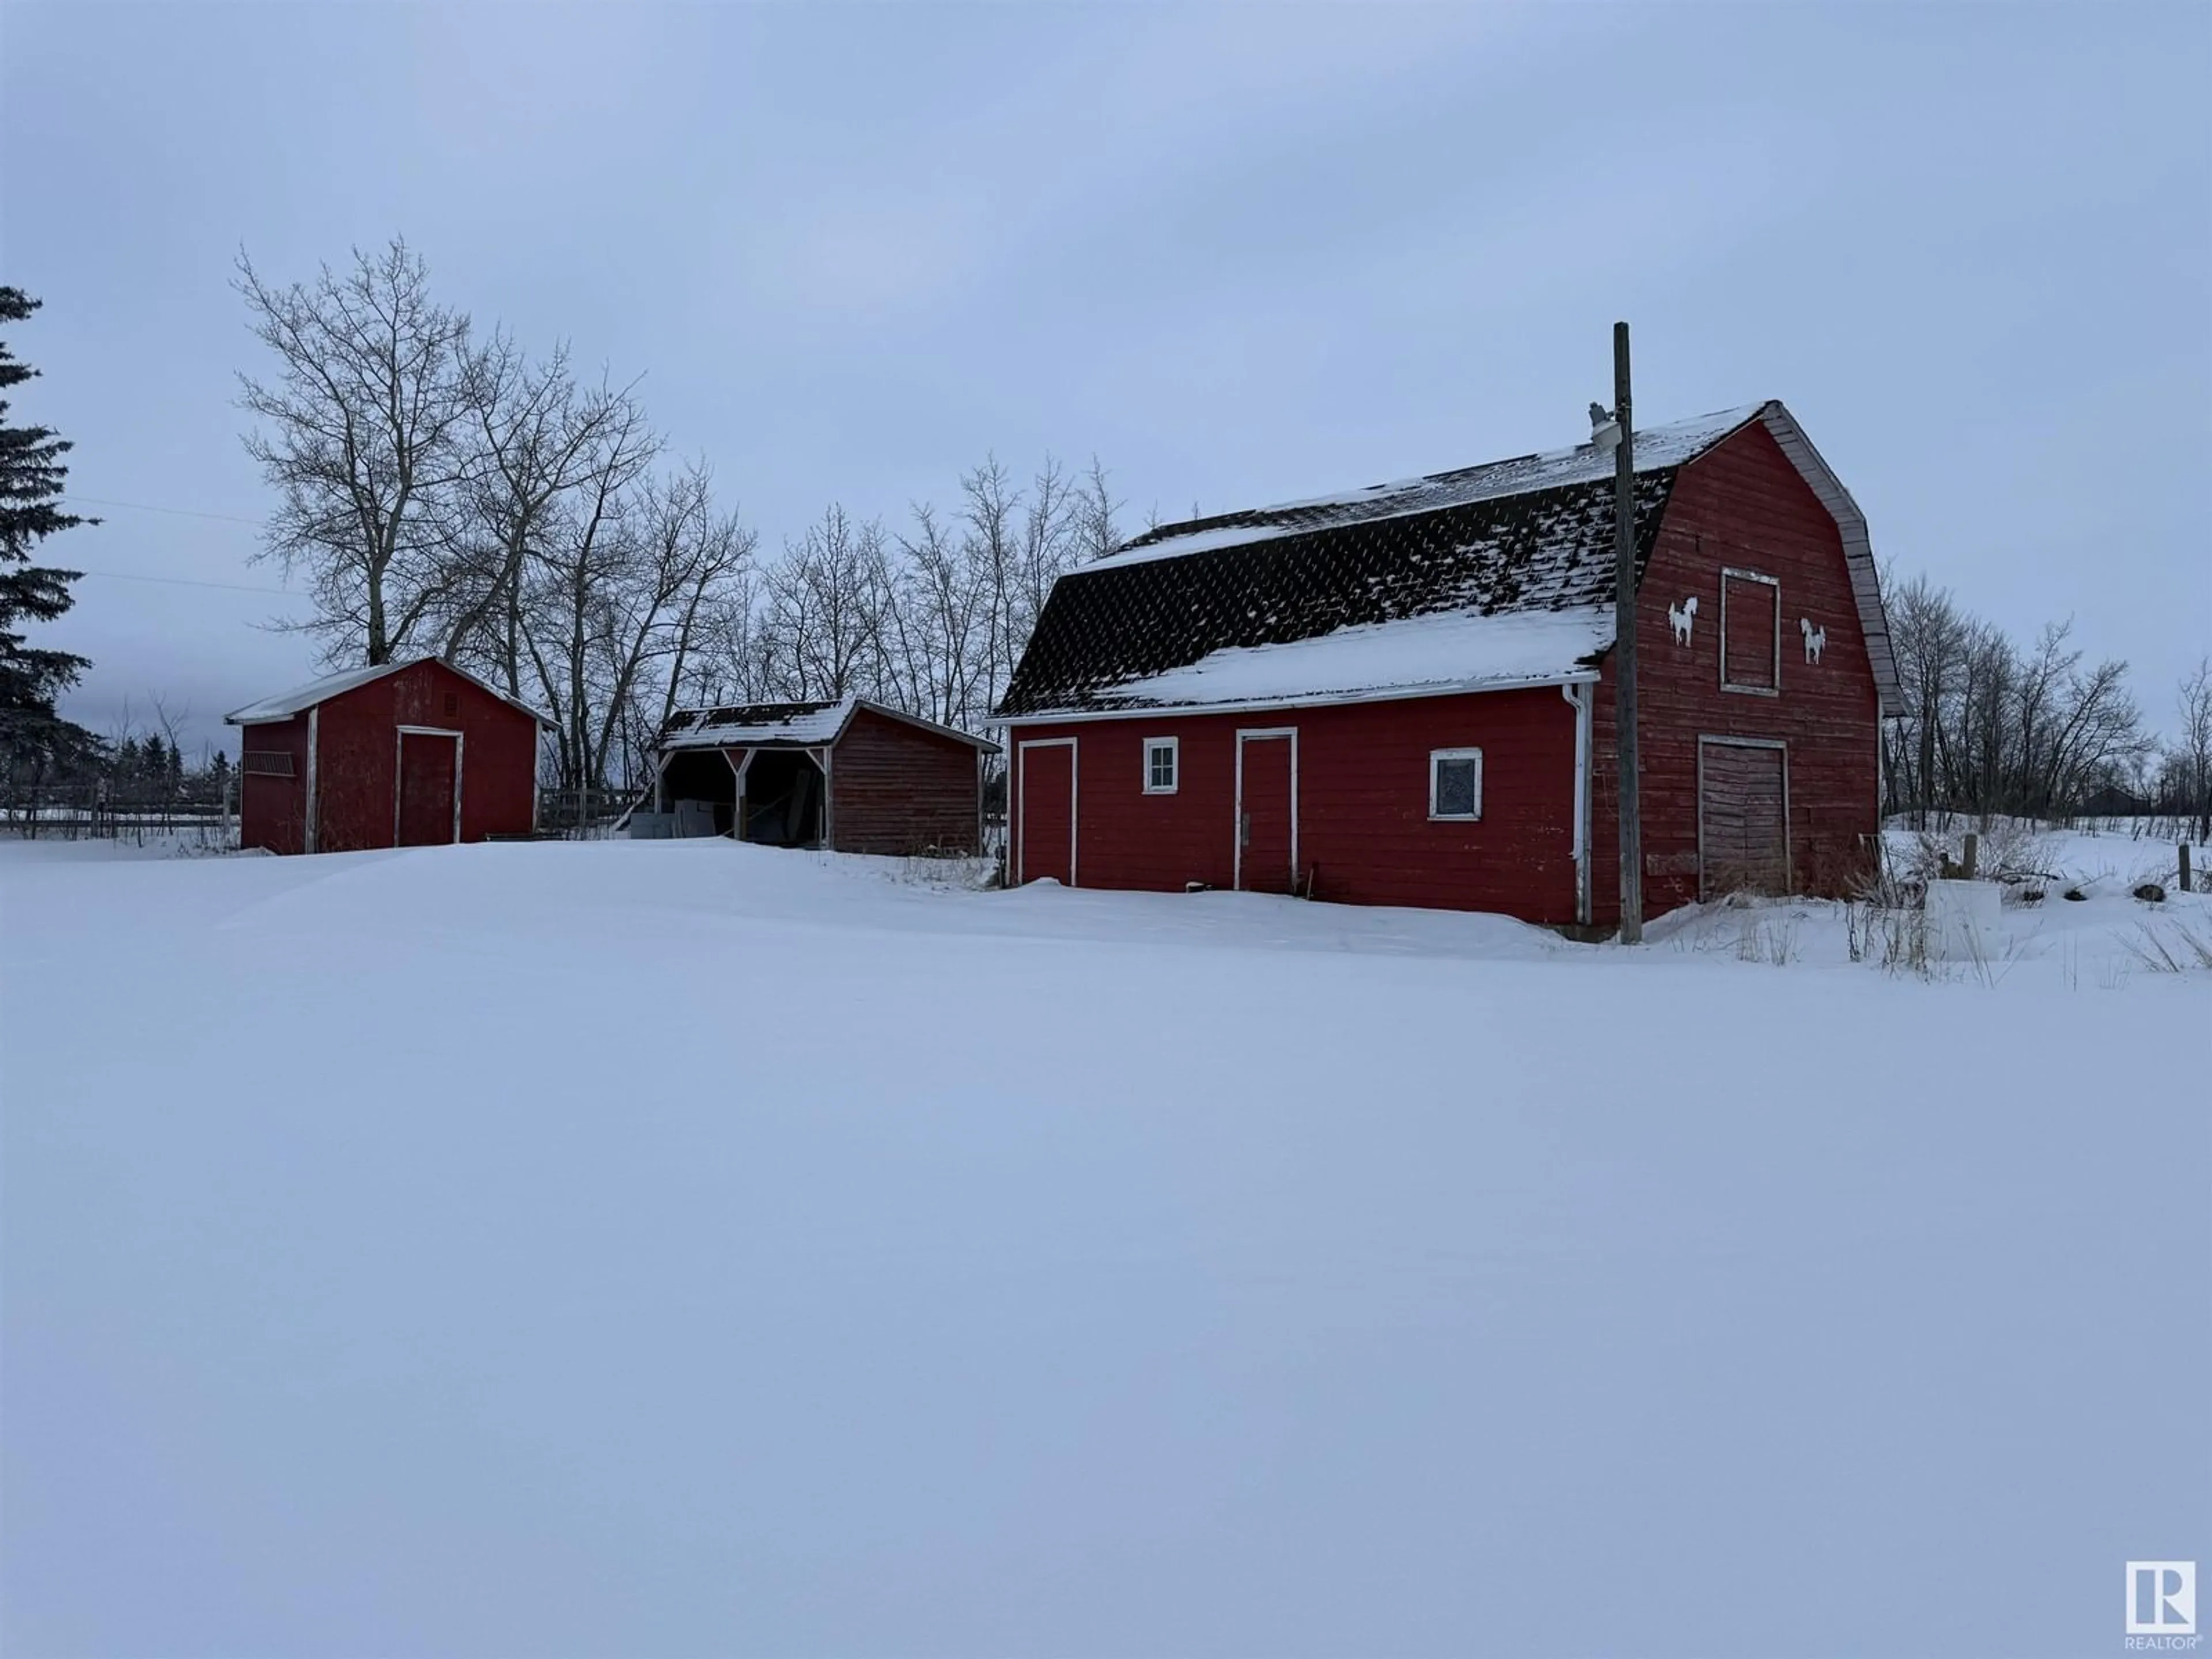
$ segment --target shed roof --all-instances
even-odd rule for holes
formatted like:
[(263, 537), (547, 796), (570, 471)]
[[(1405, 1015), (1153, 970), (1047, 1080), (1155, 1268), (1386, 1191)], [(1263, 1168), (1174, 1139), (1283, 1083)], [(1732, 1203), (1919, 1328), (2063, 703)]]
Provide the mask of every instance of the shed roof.
[(337, 696), (424, 662), (435, 662), (503, 703), (529, 715), (544, 726), (555, 723), (537, 709), (492, 685), (475, 675), (433, 656), (424, 656), (345, 671), (313, 681), (276, 696), (250, 704), (225, 715), (226, 724), (242, 726), (282, 721)]
[(660, 745), (665, 750), (735, 747), (816, 747), (837, 742), (858, 710), (864, 708), (887, 718), (994, 753), (999, 746), (991, 741), (870, 699), (850, 696), (841, 699), (726, 705), (680, 710), (672, 714), (663, 729)]
[[(1328, 496), (1158, 527), (1057, 582), (996, 716), (1000, 722), (1152, 709), (1231, 708), (1327, 698), (1412, 696), (1589, 676), (1613, 640), (1613, 457), (1587, 444)], [(1894, 696), (1895, 674), (1863, 516), (1784, 408), (1772, 400), (1637, 433), (1635, 444), (1638, 562), (1646, 561), (1678, 471), (1753, 421), (1763, 422), (1838, 522), (1884, 701)]]

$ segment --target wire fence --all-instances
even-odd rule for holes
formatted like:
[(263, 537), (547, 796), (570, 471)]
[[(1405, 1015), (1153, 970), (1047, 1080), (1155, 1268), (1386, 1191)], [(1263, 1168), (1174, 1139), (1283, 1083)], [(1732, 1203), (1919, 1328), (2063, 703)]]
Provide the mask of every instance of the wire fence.
[(587, 839), (607, 835), (640, 799), (640, 791), (581, 787), (540, 787), (538, 797), (537, 834), (544, 838)]
[(142, 845), (160, 838), (187, 836), (210, 846), (234, 843), (238, 825), (234, 778), (218, 784), (188, 781), (176, 787), (120, 787), (106, 781), (9, 786), (0, 792), (0, 832), (30, 839), (131, 841)]

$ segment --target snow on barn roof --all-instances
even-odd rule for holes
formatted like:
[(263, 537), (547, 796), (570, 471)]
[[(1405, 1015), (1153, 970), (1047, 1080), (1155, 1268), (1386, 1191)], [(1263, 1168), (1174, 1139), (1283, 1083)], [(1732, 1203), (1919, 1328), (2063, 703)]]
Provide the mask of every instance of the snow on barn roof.
[[(1367, 488), (1336, 495), (1218, 515), (1153, 529), (1091, 568), (1112, 568), (1328, 528), (1413, 514), (1571, 485), (1613, 482), (1613, 454), (1586, 444)], [(1670, 471), (1726, 436), (1760, 413), (1760, 405), (1749, 405), (1638, 433), (1633, 446), (1637, 473)]]
[[(1230, 708), (1324, 698), (1415, 696), (1586, 678), (1613, 641), (1613, 457), (1589, 443), (1337, 495), (1158, 527), (1057, 582), (995, 717), (999, 722), (1150, 709)], [(1894, 696), (1894, 670), (1863, 517), (1785, 409), (1772, 400), (1638, 432), (1634, 444), (1637, 559), (1642, 568), (1679, 471), (1751, 422), (1761, 421), (1838, 521), (1883, 696)]]
[[(419, 657), (345, 671), (313, 681), (286, 692), (243, 707), (224, 716), (227, 724), (243, 726), (283, 721), (334, 697), (423, 662), (440, 659), (429, 657)], [(543, 726), (554, 724), (544, 714), (452, 664), (443, 664), (446, 668), (502, 702), (529, 714)]]
[(842, 699), (753, 703), (678, 710), (671, 715), (662, 732), (663, 750), (733, 747), (813, 747), (836, 742), (857, 709), (862, 708), (994, 752), (998, 746), (989, 741), (868, 699), (850, 696)]

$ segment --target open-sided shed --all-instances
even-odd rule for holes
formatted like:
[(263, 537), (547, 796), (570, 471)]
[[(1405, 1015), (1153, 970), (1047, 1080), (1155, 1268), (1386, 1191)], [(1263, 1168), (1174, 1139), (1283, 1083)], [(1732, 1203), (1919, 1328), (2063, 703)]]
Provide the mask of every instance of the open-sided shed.
[(354, 850), (482, 841), (497, 836), (527, 834), (534, 828), (538, 736), (544, 716), (463, 672), (434, 658), (349, 670), (236, 710), (225, 718), (242, 731), (240, 845), (282, 853)]
[(726, 835), (756, 843), (881, 854), (974, 853), (981, 849), (981, 765), (998, 747), (989, 741), (855, 696), (837, 700), (734, 705), (678, 711), (667, 723), (661, 742), (653, 815), (633, 817), (632, 834)]

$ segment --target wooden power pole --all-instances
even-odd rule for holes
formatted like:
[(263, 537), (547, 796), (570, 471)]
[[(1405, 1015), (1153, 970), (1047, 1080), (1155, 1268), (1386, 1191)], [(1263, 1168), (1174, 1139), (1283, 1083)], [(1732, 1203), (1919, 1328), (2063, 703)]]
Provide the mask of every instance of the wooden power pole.
[(1643, 933), (1643, 893), (1638, 731), (1636, 549), (1629, 325), (1616, 322), (1613, 332), (1614, 418), (1619, 428), (1615, 460), (1616, 641), (1614, 654), (1616, 674), (1615, 720), (1619, 769), (1620, 939), (1624, 944), (1640, 944)]

